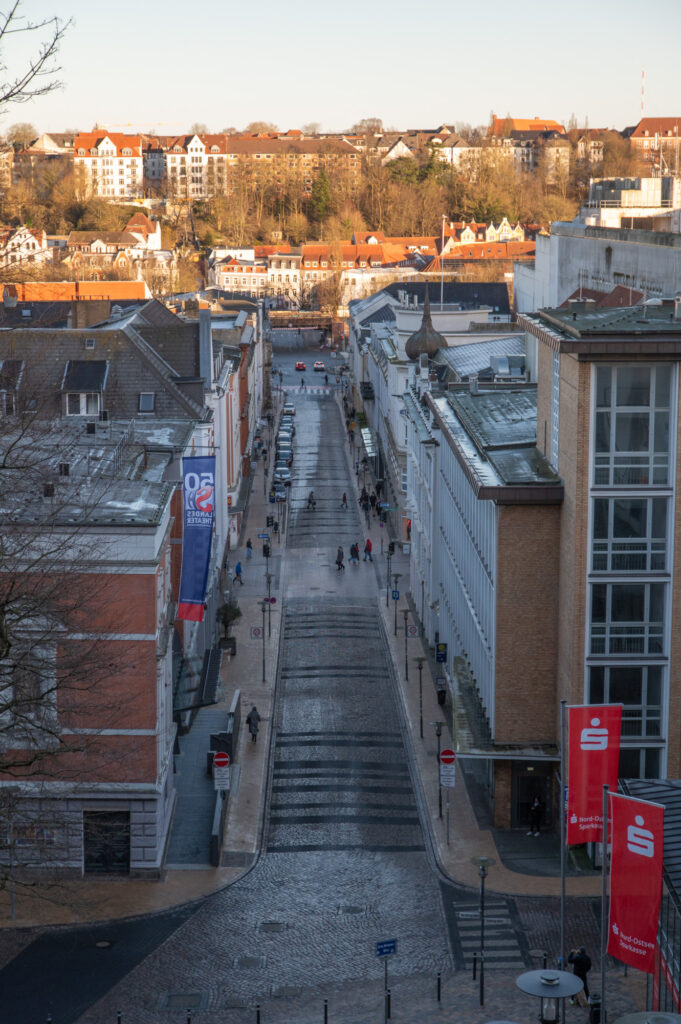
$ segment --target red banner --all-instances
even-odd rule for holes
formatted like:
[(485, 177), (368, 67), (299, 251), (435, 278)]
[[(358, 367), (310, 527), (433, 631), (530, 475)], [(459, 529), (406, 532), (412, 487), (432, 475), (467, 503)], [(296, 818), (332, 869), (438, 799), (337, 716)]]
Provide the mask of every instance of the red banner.
[(603, 785), (607, 785), (612, 789), (617, 789), (621, 725), (622, 705), (589, 705), (568, 708), (569, 734), (568, 806), (567, 811), (567, 845), (601, 841), (602, 836)]
[(611, 887), (607, 952), (621, 961), (647, 973), (654, 973), (662, 879), (664, 832), (664, 809), (661, 805), (610, 793)]

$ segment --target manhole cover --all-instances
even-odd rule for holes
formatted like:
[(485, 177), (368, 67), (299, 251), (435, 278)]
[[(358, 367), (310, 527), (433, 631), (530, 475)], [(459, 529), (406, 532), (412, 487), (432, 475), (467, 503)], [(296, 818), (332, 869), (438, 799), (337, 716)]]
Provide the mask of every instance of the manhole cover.
[(356, 905), (340, 905), (338, 908), (338, 912), (343, 914), (354, 915), (360, 914), (365, 912), (365, 907)]
[(301, 988), (293, 986), (272, 986), (271, 993), (272, 997), (277, 998), (295, 997), (299, 995), (301, 991)]
[(236, 968), (242, 968), (246, 969), (253, 968), (261, 968), (265, 966), (266, 962), (266, 958), (263, 956), (245, 956), (234, 959), (233, 966)]
[(260, 930), (263, 932), (281, 932), (285, 930), (286, 924), (282, 922), (271, 921), (262, 923)]
[(169, 1009), (198, 1009), (202, 1008), (203, 998), (201, 994), (195, 993), (181, 993), (177, 994), (168, 994), (165, 1006)]
[(112, 940), (107, 940), (103, 939), (105, 940), (100, 940), (95, 943), (95, 947), (99, 949), (109, 949), (113, 947), (114, 943)]

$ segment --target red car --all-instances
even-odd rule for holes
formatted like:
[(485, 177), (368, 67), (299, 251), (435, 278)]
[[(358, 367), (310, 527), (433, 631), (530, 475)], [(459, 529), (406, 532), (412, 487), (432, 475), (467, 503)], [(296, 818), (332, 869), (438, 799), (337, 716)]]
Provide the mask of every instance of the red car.
[(296, 371), (305, 371), (306, 369), (306, 365), (303, 361), (298, 361), (295, 367)]

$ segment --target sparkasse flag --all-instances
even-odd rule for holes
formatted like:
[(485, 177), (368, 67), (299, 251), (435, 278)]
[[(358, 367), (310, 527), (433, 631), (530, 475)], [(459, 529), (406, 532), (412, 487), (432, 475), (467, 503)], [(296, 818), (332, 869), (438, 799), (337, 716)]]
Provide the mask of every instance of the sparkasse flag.
[(623, 962), (647, 973), (653, 973), (661, 897), (664, 837), (664, 809), (661, 805), (617, 794), (610, 794), (611, 888), (607, 952)]
[(602, 814), (604, 784), (616, 790), (617, 786), (619, 762), (622, 704), (577, 706), (568, 708), (569, 735), (568, 750), (569, 754), (567, 828), (567, 845), (601, 841), (603, 827)]

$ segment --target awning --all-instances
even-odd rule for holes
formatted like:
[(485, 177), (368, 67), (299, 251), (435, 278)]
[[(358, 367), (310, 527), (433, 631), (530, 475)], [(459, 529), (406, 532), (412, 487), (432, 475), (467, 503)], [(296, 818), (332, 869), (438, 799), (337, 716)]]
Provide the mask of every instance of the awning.
[(464, 666), (455, 666), (454, 676), (447, 680), (452, 703), (452, 725), (453, 747), (458, 757), (472, 759), (557, 762), (561, 759), (556, 744), (500, 744), (493, 740), (474, 682)]
[(360, 430), (363, 445), (367, 456), (374, 457), (377, 455), (378, 451), (371, 429), (367, 427)]

